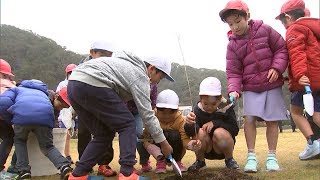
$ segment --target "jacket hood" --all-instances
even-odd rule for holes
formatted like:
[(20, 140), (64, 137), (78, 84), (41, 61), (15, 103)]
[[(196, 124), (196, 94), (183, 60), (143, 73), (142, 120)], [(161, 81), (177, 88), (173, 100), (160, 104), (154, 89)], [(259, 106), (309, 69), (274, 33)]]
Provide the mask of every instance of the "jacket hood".
[[(256, 32), (260, 27), (263, 23), (263, 21), (261, 20), (251, 20), (247, 23), (249, 24), (249, 29), (250, 33)], [(227, 35), (230, 41), (231, 40), (238, 39), (242, 38), (242, 37), (247, 35), (247, 33), (243, 35), (239, 35), (241, 36), (233, 34), (232, 31), (228, 31)]]
[(47, 95), (48, 95), (48, 90), (47, 85), (42, 82), (43, 81), (32, 79), (34, 80), (26, 80), (22, 81), (19, 87), (22, 87), (35, 89), (39, 90), (43, 92)]
[(138, 66), (143, 69), (144, 72), (145, 70), (145, 68), (142, 68), (141, 63), (144, 61), (142, 60), (137, 56), (130, 52), (122, 51), (117, 51), (119, 52), (114, 52), (112, 56), (113, 57), (114, 57), (127, 60), (131, 62), (133, 64), (137, 66)]
[(307, 27), (313, 32), (316, 37), (317, 37), (318, 41), (320, 41), (320, 19), (316, 18), (304, 17), (302, 18), (301, 18), (294, 22), (296, 24), (302, 25)]

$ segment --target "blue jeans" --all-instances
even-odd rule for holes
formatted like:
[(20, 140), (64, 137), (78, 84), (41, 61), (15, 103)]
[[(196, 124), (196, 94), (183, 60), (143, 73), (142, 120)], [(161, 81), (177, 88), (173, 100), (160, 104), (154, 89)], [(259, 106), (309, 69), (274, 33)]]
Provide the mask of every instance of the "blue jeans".
[(0, 171), (4, 169), (5, 168), (4, 164), (5, 166), (6, 161), (11, 150), (13, 145), (13, 141), (14, 133), (11, 125), (10, 125), (6, 122), (2, 120), (0, 120), (0, 138), (3, 140), (0, 145)]
[(17, 157), (17, 161), (16, 168), (17, 168), (19, 172), (25, 171), (30, 172), (31, 168), (29, 164), (28, 154), (27, 147), (27, 143), (28, 137), (30, 132), (33, 132), (38, 140), (41, 152), (52, 162), (57, 169), (60, 169), (60, 167), (66, 165), (70, 165), (70, 163), (58, 150), (53, 144), (53, 139), (52, 128), (42, 126), (30, 125), (26, 126), (16, 125), (14, 127), (14, 131), (15, 135), (14, 138), (15, 152)]
[[(141, 142), (137, 141), (137, 149), (139, 156), (139, 163), (142, 165), (147, 163), (149, 159), (150, 155), (147, 151), (143, 146), (143, 142)], [(139, 114), (135, 114), (134, 116), (136, 124), (136, 128), (137, 138), (141, 138), (143, 133), (143, 122), (141, 116)]]

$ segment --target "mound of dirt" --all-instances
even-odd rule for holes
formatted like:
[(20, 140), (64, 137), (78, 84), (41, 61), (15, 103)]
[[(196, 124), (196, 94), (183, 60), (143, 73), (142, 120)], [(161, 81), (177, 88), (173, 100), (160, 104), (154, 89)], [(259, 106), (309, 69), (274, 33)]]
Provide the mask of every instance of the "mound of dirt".
[(233, 170), (225, 168), (225, 169), (216, 170), (210, 169), (208, 169), (191, 173), (189, 173), (183, 174), (183, 175), (182, 179), (181, 177), (177, 175), (167, 177), (163, 180), (227, 180), (225, 179), (232, 180), (256, 180), (259, 178), (254, 177), (236, 170)]

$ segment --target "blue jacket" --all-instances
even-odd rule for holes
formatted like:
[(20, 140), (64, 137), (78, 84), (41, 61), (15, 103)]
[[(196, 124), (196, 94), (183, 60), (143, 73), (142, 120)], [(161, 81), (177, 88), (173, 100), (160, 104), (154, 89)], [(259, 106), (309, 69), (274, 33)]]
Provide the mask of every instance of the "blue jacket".
[(17, 87), (8, 89), (7, 91), (0, 95), (0, 117), (10, 123), (20, 125), (35, 125), (44, 126), (48, 127), (53, 128), (54, 124), (54, 111), (53, 106), (48, 96), (48, 90), (46, 84), (38, 80), (25, 80)]

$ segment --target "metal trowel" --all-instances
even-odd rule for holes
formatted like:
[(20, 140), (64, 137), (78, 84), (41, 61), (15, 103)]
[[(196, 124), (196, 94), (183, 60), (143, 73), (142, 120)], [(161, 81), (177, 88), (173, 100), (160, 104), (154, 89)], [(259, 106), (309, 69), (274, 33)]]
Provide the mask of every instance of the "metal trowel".
[(174, 170), (176, 173), (177, 174), (181, 176), (179, 177), (182, 177), (182, 173), (181, 170), (178, 165), (174, 158), (173, 158), (171, 154), (167, 157), (167, 160), (171, 162), (172, 165)]

